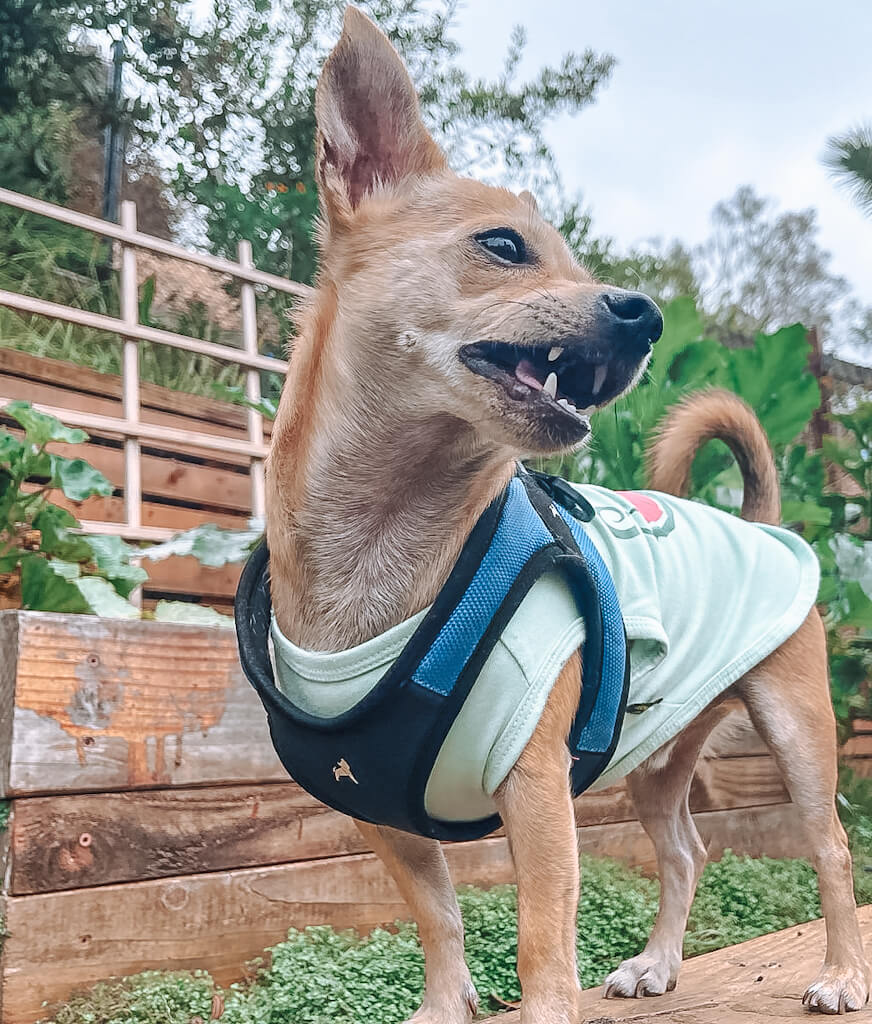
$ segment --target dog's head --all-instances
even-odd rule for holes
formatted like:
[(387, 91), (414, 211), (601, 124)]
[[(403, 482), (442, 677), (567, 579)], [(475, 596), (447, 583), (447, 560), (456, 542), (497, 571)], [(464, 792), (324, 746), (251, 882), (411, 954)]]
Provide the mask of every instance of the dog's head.
[(353, 382), (355, 405), (379, 403), (412, 417), (447, 415), (472, 425), (480, 441), (515, 455), (551, 452), (576, 447), (588, 437), (590, 414), (635, 384), (663, 327), (660, 312), (648, 297), (599, 284), (574, 260), (560, 234), (542, 218), (532, 197), (455, 176), (421, 120), (416, 94), (402, 62), (382, 32), (358, 10), (348, 8), (340, 40), (326, 62), (317, 90), (317, 175), (322, 207), (322, 294), (330, 295), (332, 343), (338, 344), (339, 372)]

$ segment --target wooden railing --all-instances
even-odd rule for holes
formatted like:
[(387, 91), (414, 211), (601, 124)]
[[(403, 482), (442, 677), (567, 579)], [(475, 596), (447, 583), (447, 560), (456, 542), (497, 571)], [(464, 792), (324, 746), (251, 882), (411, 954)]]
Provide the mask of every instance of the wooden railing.
[[(120, 225), (0, 188), (0, 203), (79, 228), (119, 243), (120, 318), (102, 314), (0, 289), (0, 305), (23, 314), (38, 315), (120, 336), (123, 341), (122, 374), (122, 416), (112, 416), (36, 402), (35, 406), (71, 425), (124, 438), (124, 521), (84, 520), (81, 527), (87, 532), (116, 534), (131, 540), (158, 541), (169, 538), (175, 530), (142, 522), (142, 441), (184, 445), (218, 456), (229, 453), (249, 459), (251, 518), (263, 521), (265, 500), (263, 460), (268, 452), (261, 413), (248, 408), (246, 438), (232, 438), (220, 433), (186, 430), (142, 420), (139, 343), (145, 341), (213, 358), (245, 369), (246, 397), (256, 404), (261, 399), (260, 371), (286, 372), (287, 362), (260, 353), (257, 334), (256, 285), (302, 298), (311, 293), (310, 287), (259, 270), (253, 265), (250, 241), (239, 241), (237, 262), (193, 251), (138, 231), (135, 203), (122, 202)], [(136, 254), (139, 248), (195, 264), (240, 281), (242, 349), (227, 346), (139, 323)]]

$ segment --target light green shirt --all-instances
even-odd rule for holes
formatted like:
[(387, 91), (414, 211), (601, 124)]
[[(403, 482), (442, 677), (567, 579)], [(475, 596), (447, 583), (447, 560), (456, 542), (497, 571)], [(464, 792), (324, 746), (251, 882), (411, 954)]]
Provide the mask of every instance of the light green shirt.
[[(592, 788), (601, 789), (624, 777), (682, 729), (721, 692), (767, 656), (800, 626), (816, 599), (820, 572), (813, 552), (798, 535), (783, 529), (744, 521), (701, 504), (649, 491), (624, 494), (589, 485), (576, 485), (598, 514), (584, 527), (612, 574), (630, 642), (631, 691), (619, 743), (611, 762)], [(442, 746), (426, 788), (425, 803), (429, 816), (448, 821), (474, 820), (495, 813), (492, 795), (516, 761), (532, 735), (561, 667), (584, 640), (584, 624), (568, 582), (556, 571), (543, 575), (523, 600), (492, 651)], [(291, 643), (272, 622), (278, 688), (298, 707), (320, 717), (335, 717), (361, 700), (392, 665), (426, 613), (426, 609), (370, 641), (339, 653), (308, 652)]]

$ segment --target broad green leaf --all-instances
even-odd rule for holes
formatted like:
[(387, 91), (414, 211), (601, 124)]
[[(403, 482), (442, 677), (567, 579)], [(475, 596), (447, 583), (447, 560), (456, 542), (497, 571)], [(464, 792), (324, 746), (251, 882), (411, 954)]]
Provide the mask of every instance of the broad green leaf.
[(657, 384), (664, 382), (673, 359), (680, 351), (701, 338), (702, 323), (693, 299), (687, 298), (678, 298), (668, 303), (663, 309), (664, 325), (663, 333), (653, 351), (649, 372), (652, 381)]
[(39, 447), (51, 441), (61, 441), (69, 443), (80, 443), (87, 440), (87, 434), (83, 430), (67, 427), (55, 417), (34, 409), (28, 402), (14, 401), (4, 405), (4, 412), (19, 423), (25, 431), (26, 441)]
[(11, 465), (12, 461), (20, 459), (25, 447), (23, 443), (11, 434), (4, 430), (0, 430), (0, 463), (7, 465)]
[(872, 601), (858, 582), (850, 581), (845, 584), (845, 608), (839, 622), (841, 626), (872, 630)]
[(822, 525), (829, 525), (832, 517), (830, 509), (811, 502), (783, 501), (782, 506), (782, 518), (785, 523), (801, 522)]
[(124, 597), (128, 597), (131, 592), (148, 578), (147, 572), (139, 566), (130, 563), (130, 559), (138, 554), (138, 549), (128, 544), (120, 537), (108, 535), (95, 535), (81, 538), (89, 548), (90, 556), (103, 576), (112, 582), (118, 592)]
[(105, 476), (82, 459), (68, 459), (55, 455), (51, 455), (52, 480), (70, 500), (80, 502), (93, 495), (108, 496), (113, 493), (114, 487)]
[(165, 622), (185, 623), (226, 628), (234, 628), (234, 622), (232, 618), (224, 615), (207, 606), (187, 602), (167, 601), (163, 600), (158, 602), (153, 613), (155, 620)]
[(139, 609), (124, 599), (115, 589), (109, 581), (97, 576), (86, 576), (76, 580), (74, 585), (87, 604), (88, 610), (99, 616), (113, 618), (136, 619), (140, 617)]
[(157, 561), (173, 556), (192, 556), (208, 567), (220, 567), (230, 562), (243, 562), (262, 535), (258, 530), (237, 531), (221, 529), (213, 524), (205, 524), (180, 534), (163, 543), (141, 551), (142, 556)]
[(75, 584), (58, 571), (62, 566), (66, 570), (66, 563), (59, 564), (34, 553), (24, 553), (21, 557), (21, 593), (22, 607), (26, 609), (48, 611), (79, 613), (87, 613), (90, 609), (87, 602)]
[(44, 504), (33, 518), (33, 527), (41, 532), (40, 549), (50, 555), (63, 559), (79, 562), (90, 560), (91, 552), (84, 538), (70, 531), (78, 527), (78, 521), (67, 511), (53, 504)]
[(21, 554), (16, 548), (12, 551), (0, 556), (0, 573), (8, 573), (14, 570), (18, 565)]

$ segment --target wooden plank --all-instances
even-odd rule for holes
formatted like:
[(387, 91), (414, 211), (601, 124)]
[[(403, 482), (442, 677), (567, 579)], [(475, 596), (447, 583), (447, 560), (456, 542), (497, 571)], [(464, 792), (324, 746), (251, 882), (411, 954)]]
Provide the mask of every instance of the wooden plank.
[[(55, 408), (116, 418), (122, 416), (122, 408), (119, 402), (69, 391), (61, 386), (53, 386), (0, 375), (0, 399), (19, 399)], [(181, 431), (213, 434), (219, 437), (233, 438), (237, 441), (247, 440), (247, 433), (219, 423), (200, 421), (190, 417), (143, 408), (141, 418), (142, 422), (168, 427)], [(196, 457), (205, 457), (204, 448), (180, 442), (166, 442), (151, 440), (150, 445), (162, 447), (173, 453), (181, 453)], [(215, 460), (241, 466), (247, 466), (247, 457), (243, 454), (222, 451), (205, 456)], [(94, 436), (113, 436), (110, 430), (89, 429), (88, 433)]]
[[(15, 800), (11, 894), (40, 892), (189, 873), (252, 866), (361, 851), (357, 831), (348, 818), (326, 808), (290, 782), (284, 785), (203, 788), (38, 797)], [(773, 760), (725, 759), (715, 764), (710, 784), (691, 799), (693, 811), (763, 806), (788, 800)], [(585, 794), (576, 801), (576, 820), (580, 827), (634, 820), (636, 814), (624, 784), (598, 793)]]
[[(237, 468), (186, 461), (154, 453), (153, 449), (143, 444), (142, 467), (142, 490), (145, 498), (169, 499), (183, 505), (250, 514), (251, 491), (248, 474)], [(101, 472), (120, 490), (123, 485), (123, 455), (120, 445), (107, 445), (88, 443), (83, 445), (54, 444), (51, 449), (62, 456), (84, 459)]]
[[(733, 1024), (761, 1024), (774, 1020), (808, 1021), (816, 1017), (800, 1004), (803, 993), (820, 969), (826, 945), (825, 923), (819, 919), (685, 961), (677, 987), (673, 992), (656, 998), (603, 1000), (601, 987), (585, 991), (581, 1001), (579, 1024)], [(866, 949), (872, 944), (872, 905), (857, 910)], [(513, 1012), (489, 1018), (481, 1024), (519, 1024), (520, 1013)], [(872, 1020), (872, 1010), (867, 1009), (851, 1015), (850, 1019), (858, 1024)]]
[[(211, 523), (226, 529), (247, 529), (250, 516), (249, 510), (239, 512), (208, 510), (171, 505), (147, 499), (142, 504), (142, 522), (145, 526), (166, 528), (181, 531), (185, 531), (206, 523)], [(124, 503), (121, 497), (92, 497), (77, 505), (56, 492), (51, 496), (54, 502), (69, 510), (81, 520), (99, 521), (111, 523), (120, 523), (125, 521)]]
[[(294, 783), (232, 786), (17, 798), (11, 831), (13, 854), (8, 892), (16, 895), (327, 857), (366, 850), (353, 821), (316, 801)], [(783, 802), (787, 799), (772, 759), (751, 769), (753, 759), (725, 760), (714, 766), (713, 788), (705, 791), (703, 803), (693, 802), (694, 810), (738, 808)], [(582, 796), (576, 802), (576, 820), (579, 827), (631, 821), (636, 815), (625, 785)]]
[(87, 616), (7, 611), (0, 616), (18, 616), (16, 684), (11, 745), (0, 752), (8, 764), (8, 784), (2, 796), (287, 780), (269, 740), (263, 707), (240, 671), (233, 630), (140, 621), (113, 620)]
[[(109, 398), (120, 402), (122, 395), (121, 376), (102, 373), (80, 365), (9, 349), (0, 349), (0, 373), (13, 377), (53, 385), (61, 382), (65, 389), (74, 393)], [(178, 413), (195, 420), (237, 428), (241, 436), (245, 436), (247, 428), (247, 415), (244, 409), (220, 400), (179, 391), (142, 381), (140, 387), (141, 403), (144, 409)], [(264, 426), (268, 435), (272, 425), (268, 420)], [(203, 429), (200, 424), (194, 429)]]
[[(408, 914), (384, 868), (373, 855), (363, 854), (259, 868), (205, 874), (5, 899), (7, 937), (3, 951), (3, 1001), (7, 1024), (26, 1024), (45, 1014), (41, 1004), (66, 999), (72, 989), (106, 977), (151, 969), (208, 969), (222, 986), (240, 977), (244, 962), (283, 937), (288, 928), (321, 923), (366, 930)], [(747, 839), (750, 852), (780, 856), (798, 830), (793, 807), (780, 805), (760, 811), (712, 812), (698, 816), (698, 824), (716, 854), (726, 846), (740, 850)], [(505, 838), (495, 838), (446, 847), (454, 881), (489, 886), (513, 880), (513, 871)], [(640, 827), (633, 822), (612, 826), (592, 826), (581, 830), (581, 847), (611, 854), (637, 849)]]
[(18, 642), (18, 614), (13, 611), (0, 612), (0, 795), (7, 791), (9, 783), (10, 759), (5, 753), (11, 750), (12, 745)]
[(361, 834), (351, 819), (324, 806), (292, 782), (246, 786), (230, 786), (40, 797), (15, 800), (11, 829), (13, 856), (8, 892), (16, 895), (313, 859), (368, 851)]

